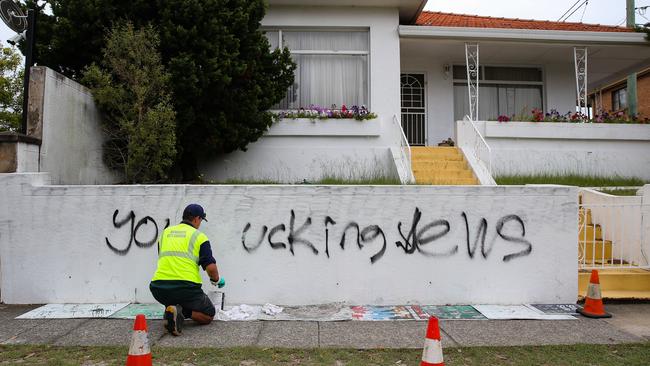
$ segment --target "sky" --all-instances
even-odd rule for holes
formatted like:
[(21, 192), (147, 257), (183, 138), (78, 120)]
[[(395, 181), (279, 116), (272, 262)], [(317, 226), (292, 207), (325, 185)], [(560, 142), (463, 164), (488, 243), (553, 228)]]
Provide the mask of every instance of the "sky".
[[(429, 0), (424, 10), (466, 14), (483, 15), (487, 16), (513, 18), (557, 21), (577, 0)], [(625, 25), (626, 7), (626, 0), (588, 0), (587, 5), (579, 8), (567, 21), (611, 25)], [(648, 8), (647, 13), (642, 15), (637, 12), (636, 17), (636, 23), (643, 24), (650, 22), (650, 8)], [(635, 7), (650, 6), (650, 0), (636, 0)], [(582, 4), (585, 0), (578, 0), (578, 5)]]

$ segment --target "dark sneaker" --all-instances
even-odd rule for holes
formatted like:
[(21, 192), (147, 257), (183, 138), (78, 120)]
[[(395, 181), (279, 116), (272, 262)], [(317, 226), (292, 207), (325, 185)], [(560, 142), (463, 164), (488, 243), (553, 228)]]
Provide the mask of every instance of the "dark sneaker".
[(165, 310), (163, 323), (166, 330), (175, 336), (179, 336), (182, 332), (182, 328), (184, 317), (182, 313), (182, 307), (179, 305), (174, 306), (170, 304)]

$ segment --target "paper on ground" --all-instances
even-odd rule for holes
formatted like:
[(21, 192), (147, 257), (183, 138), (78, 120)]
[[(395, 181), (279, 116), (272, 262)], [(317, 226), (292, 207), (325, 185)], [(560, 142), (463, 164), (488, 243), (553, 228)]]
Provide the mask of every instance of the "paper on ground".
[(525, 305), (473, 305), (473, 307), (486, 317), (489, 319), (512, 320), (517, 319), (551, 320), (575, 320), (576, 318), (570, 315), (545, 314), (540, 311)]
[(352, 320), (369, 321), (381, 321), (404, 320), (415, 320), (414, 314), (409, 310), (409, 306), (380, 306), (369, 305), (365, 306), (351, 306), (352, 314)]
[(163, 319), (164, 312), (165, 308), (162, 304), (154, 303), (156, 304), (130, 304), (117, 312), (110, 316), (111, 318), (126, 319), (135, 319), (136, 315), (140, 314), (144, 314), (147, 320), (156, 320)]
[(274, 316), (282, 312), (284, 308), (268, 303), (261, 308), (262, 313), (269, 316)]
[(275, 315), (263, 314), (265, 313), (260, 314), (260, 320), (291, 321), (344, 321), (352, 319), (352, 311), (349, 306), (346, 306), (342, 304), (321, 304), (323, 305), (301, 306), (294, 306), (284, 307), (282, 312)]
[(225, 321), (240, 320), (258, 320), (260, 315), (261, 310), (261, 306), (253, 306), (242, 304), (242, 305), (231, 307), (230, 309), (226, 310), (217, 309), (216, 316), (217, 320)]
[(60, 319), (83, 318), (105, 318), (109, 317), (121, 309), (127, 306), (130, 303), (115, 303), (111, 304), (48, 304), (33, 310), (17, 317), (16, 319)]

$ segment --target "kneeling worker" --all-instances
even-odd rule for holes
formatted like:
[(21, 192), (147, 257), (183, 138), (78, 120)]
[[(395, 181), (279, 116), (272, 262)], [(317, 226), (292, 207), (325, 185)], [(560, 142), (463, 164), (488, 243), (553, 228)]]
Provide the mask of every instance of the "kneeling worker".
[(164, 323), (165, 329), (175, 336), (180, 335), (184, 318), (190, 318), (200, 324), (208, 324), (213, 320), (215, 313), (215, 308), (208, 296), (202, 291), (202, 281), (199, 271), (199, 265), (207, 272), (212, 284), (222, 288), (225, 284), (225, 280), (219, 275), (208, 237), (198, 230), (203, 220), (207, 221), (204, 209), (199, 204), (190, 204), (184, 210), (181, 224), (165, 228), (158, 242), (159, 257), (156, 271), (150, 284), (150, 289), (155, 299), (165, 306)]

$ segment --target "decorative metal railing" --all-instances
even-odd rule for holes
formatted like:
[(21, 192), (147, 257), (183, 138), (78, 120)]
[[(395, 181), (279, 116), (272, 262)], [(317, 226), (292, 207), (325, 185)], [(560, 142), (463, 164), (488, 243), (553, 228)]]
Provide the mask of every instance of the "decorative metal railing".
[[(579, 220), (578, 253), (579, 269), (615, 268), (641, 268), (650, 269), (647, 252), (650, 248), (648, 233), (644, 233), (644, 207), (639, 197), (626, 197), (612, 196), (589, 190), (582, 190), (578, 214)], [(650, 212), (646, 206), (646, 215)]]
[(406, 181), (409, 183), (414, 183), (415, 179), (413, 174), (411, 161), (411, 148), (405, 134), (401, 124), (396, 114), (393, 117), (393, 123), (399, 131), (399, 143), (401, 154), (401, 160), (404, 165), (404, 169), (406, 174)]
[(476, 161), (483, 165), (484, 168), (486, 169), (490, 176), (492, 176), (492, 152), (490, 147), (472, 119), (467, 115), (466, 115), (463, 120), (469, 122), (474, 132), (474, 137), (468, 139), (469, 141), (464, 142), (464, 146), (471, 148)]

